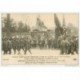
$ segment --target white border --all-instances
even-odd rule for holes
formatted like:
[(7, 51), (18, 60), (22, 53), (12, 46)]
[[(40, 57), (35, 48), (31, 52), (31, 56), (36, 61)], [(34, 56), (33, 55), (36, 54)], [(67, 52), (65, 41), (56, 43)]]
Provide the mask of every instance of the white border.
[[(68, 66), (70, 67), (56, 66), (45, 66), (47, 67), (43, 66), (45, 67), (36, 66), (32, 67), (34, 66), (13, 66), (15, 67), (11, 66), (5, 67), (0, 66), (0, 80), (80, 80), (80, 68), (78, 67), (72, 67)], [(80, 0), (0, 0), (0, 13), (3, 12), (79, 12), (80, 14)], [(79, 18), (80, 20), (80, 15)], [(1, 34), (1, 29), (0, 32)], [(79, 29), (80, 30), (80, 26)], [(80, 35), (80, 31), (79, 32)], [(80, 43), (80, 40), (79, 41)], [(80, 51), (79, 52), (80, 54)]]

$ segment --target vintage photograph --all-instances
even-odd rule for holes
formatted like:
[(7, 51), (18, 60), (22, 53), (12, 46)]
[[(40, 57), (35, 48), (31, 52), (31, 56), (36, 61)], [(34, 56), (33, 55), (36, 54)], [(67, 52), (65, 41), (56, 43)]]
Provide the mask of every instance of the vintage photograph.
[(78, 48), (79, 32), (79, 14), (77, 13), (4, 13), (2, 14), (1, 15), (2, 34), (2, 57), (1, 55), (2, 61), (2, 65), (37, 65), (78, 65), (79, 60), (78, 62), (79, 57)]

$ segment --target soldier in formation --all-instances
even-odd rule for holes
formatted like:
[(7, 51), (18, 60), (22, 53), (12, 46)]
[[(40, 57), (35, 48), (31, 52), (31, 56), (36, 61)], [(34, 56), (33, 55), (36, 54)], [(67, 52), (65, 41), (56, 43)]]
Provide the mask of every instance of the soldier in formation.
[(49, 36), (50, 37), (45, 38), (45, 36), (43, 37), (38, 38), (40, 39), (36, 38), (33, 38), (29, 35), (25, 37), (13, 37), (9, 38), (8, 36), (6, 39), (6, 37), (1, 40), (3, 40), (2, 43), (2, 49), (4, 53), (5, 54), (9, 54), (7, 53), (11, 54), (11, 50), (15, 51), (14, 52), (15, 55), (17, 50), (19, 55), (21, 50), (21, 48), (24, 52), (25, 55), (27, 52), (28, 51), (31, 55), (32, 53), (31, 52), (31, 48), (47, 49), (54, 49), (55, 48), (56, 50), (56, 45), (55, 47), (57, 41), (58, 47), (59, 50), (60, 48), (61, 54), (74, 54), (75, 52), (78, 53), (78, 38), (76, 37), (71, 37), (65, 36), (63, 35), (59, 36), (57, 40), (56, 39)]
[(69, 38), (67, 37), (63, 37), (63, 39), (62, 39), (60, 44), (59, 42), (60, 46), (61, 54), (74, 54), (75, 52), (78, 53), (78, 39), (74, 38), (67, 39)]

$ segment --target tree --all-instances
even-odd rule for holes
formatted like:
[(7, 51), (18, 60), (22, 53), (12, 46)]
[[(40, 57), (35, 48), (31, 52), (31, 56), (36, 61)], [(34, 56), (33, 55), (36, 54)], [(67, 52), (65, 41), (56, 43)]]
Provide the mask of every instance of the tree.
[(30, 32), (30, 26), (26, 24), (25, 23), (24, 30), (26, 32)]
[(13, 24), (13, 20), (10, 18), (10, 14), (7, 14), (5, 18), (3, 18), (3, 23), (2, 28), (3, 26), (3, 31), (8, 35), (10, 35), (11, 34), (13, 29), (12, 28)]
[(19, 33), (23, 32), (23, 30), (24, 24), (20, 21), (18, 24), (18, 32), (21, 32)]

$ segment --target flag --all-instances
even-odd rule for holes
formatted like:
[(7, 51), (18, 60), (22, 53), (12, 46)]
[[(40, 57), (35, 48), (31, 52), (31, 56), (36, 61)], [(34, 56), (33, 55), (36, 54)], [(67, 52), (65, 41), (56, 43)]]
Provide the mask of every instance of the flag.
[(55, 24), (57, 27), (61, 27), (61, 25), (58, 18), (56, 14), (54, 14), (54, 18)]

